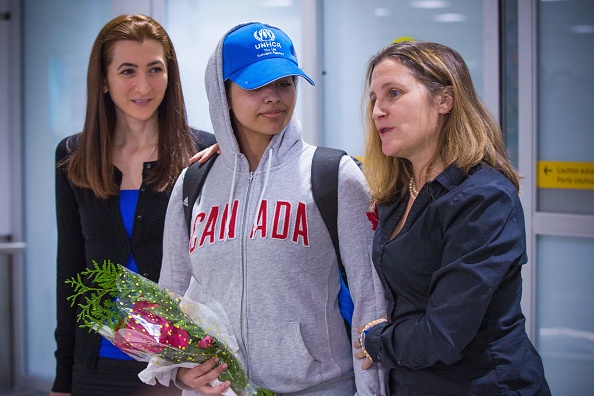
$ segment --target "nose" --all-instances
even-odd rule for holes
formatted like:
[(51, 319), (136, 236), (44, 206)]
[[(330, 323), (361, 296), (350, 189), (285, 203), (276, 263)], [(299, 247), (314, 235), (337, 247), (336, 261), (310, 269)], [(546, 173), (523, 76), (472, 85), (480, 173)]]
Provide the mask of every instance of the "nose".
[(280, 87), (277, 86), (273, 84), (270, 84), (263, 87), (262, 87), (264, 98), (265, 103), (275, 103), (279, 102), (281, 97), (280, 92)]
[(146, 74), (139, 73), (137, 78), (136, 80), (135, 89), (139, 94), (144, 95), (148, 94), (151, 90), (150, 80)]
[(378, 99), (377, 99), (373, 105), (372, 114), (372, 118), (374, 119), (378, 119), (383, 117), (386, 116), (386, 112), (385, 112), (381, 103)]

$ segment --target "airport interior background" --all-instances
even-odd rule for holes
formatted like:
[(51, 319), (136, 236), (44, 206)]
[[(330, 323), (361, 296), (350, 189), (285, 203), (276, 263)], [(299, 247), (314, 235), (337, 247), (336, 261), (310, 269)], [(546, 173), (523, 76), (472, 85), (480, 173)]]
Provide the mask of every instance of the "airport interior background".
[(509, 154), (523, 176), (521, 200), (525, 211), (529, 261), (523, 268), (523, 308), (530, 337), (543, 358), (547, 378), (554, 395), (591, 395), (594, 383), (594, 169), (594, 51), (594, 3), (590, 0), (93, 0), (0, 0), (0, 317), (4, 324), (0, 336), (0, 394), (47, 394), (53, 381), (56, 271), (56, 231), (54, 201), (54, 151), (59, 140), (81, 130), (85, 111), (87, 62), (95, 35), (110, 18), (123, 13), (143, 13), (155, 17), (169, 33), (177, 50), (190, 125), (212, 131), (203, 81), (205, 65), (219, 38), (235, 23), (260, 20), (282, 28), (293, 38), (304, 70), (317, 82), (315, 88), (301, 83), (297, 111), (303, 124), (305, 140), (313, 144), (341, 148), (353, 155), (362, 155), (361, 91), (365, 64), (368, 58), (387, 43), (408, 38), (439, 42), (457, 49), (467, 61), (477, 90), (504, 130)]

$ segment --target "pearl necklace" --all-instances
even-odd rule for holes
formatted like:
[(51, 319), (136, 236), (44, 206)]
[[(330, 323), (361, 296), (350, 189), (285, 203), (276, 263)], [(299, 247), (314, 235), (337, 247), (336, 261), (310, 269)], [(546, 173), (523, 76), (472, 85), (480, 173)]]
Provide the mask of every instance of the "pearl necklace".
[(418, 195), (418, 191), (417, 191), (415, 182), (413, 177), (412, 176), (409, 182), (409, 192), (410, 196), (414, 201)]

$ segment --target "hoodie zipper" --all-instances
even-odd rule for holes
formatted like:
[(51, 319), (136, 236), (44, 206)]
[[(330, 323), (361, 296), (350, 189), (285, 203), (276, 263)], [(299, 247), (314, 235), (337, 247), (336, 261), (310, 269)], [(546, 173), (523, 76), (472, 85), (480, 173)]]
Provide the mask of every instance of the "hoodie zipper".
[(247, 251), (247, 238), (249, 238), (249, 234), (245, 234), (250, 232), (253, 225), (248, 219), (249, 204), (252, 191), (252, 182), (254, 178), (254, 172), (250, 172), (249, 175), (247, 188), (245, 196), (246, 205), (244, 205), (244, 210), (242, 216), (242, 223), (245, 225), (242, 227), (241, 242), (241, 259), (242, 283), (243, 283), (241, 299), (241, 312), (240, 321), (241, 341), (246, 352), (245, 360), (246, 372), (249, 378), (250, 372), (248, 340), (247, 315)]

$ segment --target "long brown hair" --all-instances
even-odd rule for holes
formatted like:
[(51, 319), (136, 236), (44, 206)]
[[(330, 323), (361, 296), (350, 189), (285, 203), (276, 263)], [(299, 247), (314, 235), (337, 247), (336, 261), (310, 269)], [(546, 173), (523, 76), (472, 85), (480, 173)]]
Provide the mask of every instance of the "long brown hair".
[(369, 183), (374, 200), (380, 203), (388, 202), (398, 195), (406, 192), (407, 182), (412, 176), (412, 164), (406, 159), (390, 157), (383, 155), (381, 141), (372, 116), (374, 106), (368, 99), (372, 75), (376, 66), (387, 58), (395, 59), (408, 68), (413, 74), (427, 89), (430, 95), (434, 96), (447, 87), (452, 87), (453, 95), (453, 106), (445, 121), (439, 137), (438, 149), (429, 165), (441, 160), (453, 162), (466, 173), (478, 163), (484, 163), (503, 173), (514, 185), (519, 192), (520, 176), (511, 163), (505, 147), (502, 131), (475, 91), (469, 71), (463, 59), (457, 51), (441, 44), (419, 41), (395, 43), (386, 46), (368, 61), (365, 79), (365, 89), (366, 93), (363, 97), (365, 118), (365, 165), (363, 169)]
[(109, 94), (103, 92), (103, 83), (106, 79), (108, 66), (112, 60), (113, 48), (116, 43), (123, 40), (130, 40), (141, 43), (145, 40), (155, 40), (162, 45), (167, 62), (168, 83), (164, 98), (158, 109), (159, 133), (158, 147), (159, 159), (156, 166), (152, 168), (147, 181), (156, 191), (164, 191), (171, 188), (183, 168), (187, 166), (188, 159), (196, 150), (189, 130), (177, 59), (173, 45), (168, 35), (161, 25), (150, 17), (137, 14), (132, 15), (121, 15), (108, 22), (99, 33), (93, 45), (90, 57), (87, 76), (87, 101), (86, 116), (83, 130), (79, 135), (79, 144), (77, 149), (66, 161), (69, 179), (77, 186), (92, 189), (95, 195), (102, 198), (119, 194), (119, 189), (113, 176), (112, 156), (116, 118), (115, 106)]

